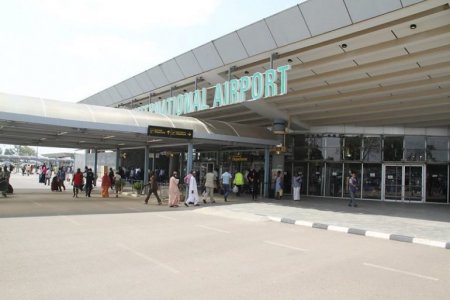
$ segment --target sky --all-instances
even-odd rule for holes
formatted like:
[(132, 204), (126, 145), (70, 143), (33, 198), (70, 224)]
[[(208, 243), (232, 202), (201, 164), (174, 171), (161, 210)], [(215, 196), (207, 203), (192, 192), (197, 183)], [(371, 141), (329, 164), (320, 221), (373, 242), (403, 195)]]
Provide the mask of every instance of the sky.
[(0, 2), (0, 92), (72, 102), (78, 102), (96, 93), (170, 59), (229, 33), (298, 4), (302, 0), (168, 0), (164, 1), (150, 0), (5, 0)]

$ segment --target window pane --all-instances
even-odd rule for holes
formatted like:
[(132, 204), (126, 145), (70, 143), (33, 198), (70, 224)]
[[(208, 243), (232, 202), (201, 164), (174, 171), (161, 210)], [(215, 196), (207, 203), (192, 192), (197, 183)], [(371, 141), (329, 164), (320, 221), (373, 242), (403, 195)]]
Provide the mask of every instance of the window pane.
[(344, 181), (344, 197), (350, 197), (349, 188), (348, 183), (351, 176), (351, 172), (355, 172), (358, 183), (358, 189), (355, 195), (356, 198), (360, 198), (361, 193), (360, 192), (361, 174), (361, 164), (353, 163), (345, 163), (344, 166), (344, 175), (343, 173)]
[(305, 136), (306, 135), (296, 135), (294, 138), (294, 159), (297, 160), (306, 160), (308, 157), (308, 142)]
[(364, 138), (363, 159), (364, 161), (375, 162), (380, 162), (381, 160), (381, 138), (379, 137), (367, 137), (365, 138)]
[(447, 195), (447, 185), (448, 181), (447, 174), (447, 165), (427, 165), (426, 190), (426, 202), (435, 202), (446, 203), (448, 202)]
[(331, 164), (327, 164), (327, 169), (326, 167), (327, 172), (326, 179), (325, 195), (328, 196), (337, 197), (341, 197), (342, 195), (342, 163), (338, 163), (338, 164), (333, 163)]
[(323, 142), (323, 138), (321, 137), (311, 137), (313, 138), (308, 138), (309, 149), (310, 155), (310, 159), (313, 160), (323, 160), (324, 154)]
[(384, 160), (387, 161), (401, 161), (403, 158), (403, 137), (385, 137), (384, 142)]
[(369, 199), (381, 199), (381, 182), (382, 180), (381, 175), (382, 169), (381, 164), (363, 164), (363, 191), (362, 197)]
[(309, 168), (309, 176), (308, 189), (309, 195), (322, 195), (322, 187), (323, 179), (322, 175), (323, 169), (323, 163), (310, 163)]
[(424, 161), (425, 159), (425, 137), (423, 136), (405, 136), (405, 159), (408, 161)]
[(342, 160), (341, 151), (341, 138), (337, 137), (326, 137), (326, 147), (327, 160), (340, 161)]
[(427, 146), (426, 150), (427, 160), (430, 161), (445, 161), (449, 160), (448, 153), (448, 137), (428, 137), (427, 140)]
[(360, 160), (361, 150), (361, 141), (362, 141), (361, 137), (345, 137), (345, 139), (344, 160)]

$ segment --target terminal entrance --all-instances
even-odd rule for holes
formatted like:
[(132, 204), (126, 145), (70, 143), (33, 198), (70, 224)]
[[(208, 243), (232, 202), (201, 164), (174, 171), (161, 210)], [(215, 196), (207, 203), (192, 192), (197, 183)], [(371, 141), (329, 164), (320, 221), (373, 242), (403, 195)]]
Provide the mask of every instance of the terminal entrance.
[(424, 165), (383, 165), (383, 171), (384, 175), (383, 179), (384, 193), (384, 199), (390, 201), (405, 201), (424, 202)]

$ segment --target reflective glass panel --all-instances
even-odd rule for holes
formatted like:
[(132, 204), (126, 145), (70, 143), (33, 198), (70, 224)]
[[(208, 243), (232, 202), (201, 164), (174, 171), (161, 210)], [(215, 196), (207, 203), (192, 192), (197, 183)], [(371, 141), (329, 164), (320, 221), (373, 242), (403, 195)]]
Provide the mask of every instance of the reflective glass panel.
[(323, 170), (324, 164), (322, 163), (314, 163), (314, 162), (309, 164), (308, 189), (309, 195), (322, 195), (323, 174)]
[[(344, 197), (350, 197), (349, 189), (349, 185), (348, 185), (350, 177), (351, 177), (351, 172), (355, 172), (358, 183), (359, 188), (360, 187), (361, 179), (361, 164), (359, 163), (345, 163), (344, 166), (344, 175), (343, 173), (344, 181)], [(357, 191), (354, 197), (360, 198), (361, 193), (360, 188)]]
[(448, 153), (449, 153), (448, 148), (448, 137), (427, 137), (427, 143), (426, 152), (427, 160), (430, 161), (434, 162), (441, 161), (447, 161), (449, 160)]
[(344, 160), (360, 160), (361, 156), (361, 145), (362, 141), (361, 137), (357, 136), (359, 137), (345, 137), (345, 139)]
[(381, 164), (363, 164), (363, 178), (362, 197), (369, 199), (381, 199), (382, 169)]
[(340, 161), (342, 160), (341, 149), (341, 138), (337, 137), (326, 137), (326, 148), (326, 158), (327, 160)]
[(424, 161), (425, 159), (425, 137), (423, 136), (405, 136), (405, 159), (408, 161)]
[(393, 137), (385, 137), (384, 140), (384, 161), (401, 161), (403, 158), (403, 137), (401, 136), (397, 136)]
[(324, 156), (323, 139), (322, 137), (310, 137), (309, 139), (308, 137), (309, 152), (310, 160), (323, 160)]
[(326, 196), (337, 197), (342, 197), (342, 163), (327, 163), (326, 168), (326, 179), (325, 194)]
[(448, 203), (447, 195), (448, 183), (448, 165), (427, 165), (426, 188), (426, 201), (429, 202)]
[(363, 140), (364, 144), (363, 149), (363, 161), (374, 162), (380, 162), (381, 160), (381, 138), (379, 137), (365, 137)]

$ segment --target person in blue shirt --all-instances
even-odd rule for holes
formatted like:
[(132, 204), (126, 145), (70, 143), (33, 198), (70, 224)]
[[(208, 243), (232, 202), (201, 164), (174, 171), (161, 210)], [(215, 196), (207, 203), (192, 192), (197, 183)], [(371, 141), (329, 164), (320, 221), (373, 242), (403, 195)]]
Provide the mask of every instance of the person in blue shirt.
[(227, 198), (230, 192), (230, 184), (232, 177), (232, 176), (226, 169), (225, 171), (220, 177), (220, 178), (222, 181), (222, 185), (224, 193), (224, 201), (227, 202)]

